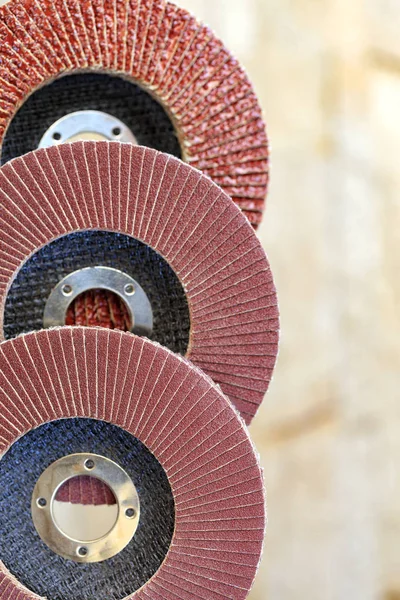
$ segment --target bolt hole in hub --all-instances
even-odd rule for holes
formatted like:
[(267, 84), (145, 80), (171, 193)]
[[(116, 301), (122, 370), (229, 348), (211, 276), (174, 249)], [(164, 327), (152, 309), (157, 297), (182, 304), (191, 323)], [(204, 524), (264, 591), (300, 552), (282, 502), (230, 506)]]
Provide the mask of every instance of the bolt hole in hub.
[(76, 454), (64, 457), (48, 467), (39, 478), (34, 489), (31, 505), (32, 518), (37, 532), (50, 549), (67, 559), (77, 562), (100, 562), (118, 554), (130, 542), (136, 531), (140, 516), (139, 498), (133, 482), (124, 470), (111, 460), (95, 455)]

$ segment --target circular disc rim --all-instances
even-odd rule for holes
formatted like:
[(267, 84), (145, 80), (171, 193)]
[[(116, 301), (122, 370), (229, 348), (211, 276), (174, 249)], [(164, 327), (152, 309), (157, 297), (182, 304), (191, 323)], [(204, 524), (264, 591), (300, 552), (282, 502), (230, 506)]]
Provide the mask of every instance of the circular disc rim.
[[(20, 436), (44, 423), (67, 417), (97, 418), (123, 428), (139, 439), (157, 459), (166, 472), (174, 497), (176, 514), (174, 536), (166, 559), (153, 577), (129, 597), (143, 600), (161, 597), (165, 600), (202, 599), (206, 588), (209, 600), (227, 597), (237, 600), (246, 598), (257, 571), (265, 532), (265, 502), (261, 470), (246, 428), (228, 400), (208, 377), (186, 360), (143, 338), (111, 330), (66, 327), (27, 334), (0, 345), (0, 457)], [(5, 590), (26, 600), (38, 597), (19, 584), (0, 563), (0, 596), (4, 597)]]
[(80, 230), (106, 230), (126, 234), (148, 245), (167, 261), (179, 279), (186, 293), (191, 319), (189, 347), (186, 356), (215, 380), (235, 404), (247, 423), (251, 421), (263, 399), (272, 376), (278, 351), (279, 321), (276, 292), (270, 267), (266, 255), (251, 225), (227, 195), (207, 177), (179, 160), (151, 149), (114, 142), (88, 142), (73, 143), (36, 151), (10, 161), (0, 169), (0, 338), (2, 334), (5, 302), (10, 285), (21, 266), (37, 250), (55, 239)]
[(269, 149), (262, 112), (252, 85), (242, 67), (210, 29), (200, 23), (187, 11), (163, 0), (133, 4), (122, 2), (104, 4), (98, 0), (87, 2), (83, 11), (79, 0), (70, 0), (67, 4), (58, 0), (34, 0), (28, 3), (12, 0), (0, 9), (0, 64), (1, 89), (0, 93), (0, 144), (13, 117), (28, 95), (47, 83), (63, 75), (90, 70), (123, 76), (139, 84), (156, 98), (170, 114), (180, 139), (185, 160), (211, 177), (235, 200), (255, 227), (261, 222), (269, 180)]

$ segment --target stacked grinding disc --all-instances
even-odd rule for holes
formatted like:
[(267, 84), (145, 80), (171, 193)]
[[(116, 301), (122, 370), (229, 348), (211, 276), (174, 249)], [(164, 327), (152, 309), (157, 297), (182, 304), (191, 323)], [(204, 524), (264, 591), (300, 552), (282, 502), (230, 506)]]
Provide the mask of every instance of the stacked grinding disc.
[[(225, 190), (244, 211), (254, 226), (260, 224), (268, 179), (268, 150), (266, 133), (259, 105), (249, 80), (237, 61), (207, 27), (202, 26), (187, 12), (171, 3), (159, 0), (13, 0), (0, 9), (0, 139), (3, 162), (37, 148), (46, 131), (60, 118), (76, 111), (91, 110), (101, 111), (117, 117), (129, 127), (139, 143), (176, 155), (208, 175)], [(58, 142), (60, 133), (54, 130)]]
[[(0, 509), (2, 528), (2, 561), (0, 565), (0, 593), (2, 598), (31, 599), (41, 597), (52, 599), (135, 598), (142, 599), (245, 598), (256, 573), (264, 534), (264, 499), (261, 473), (254, 450), (242, 422), (218, 388), (198, 369), (183, 359), (149, 341), (119, 332), (85, 328), (65, 328), (28, 334), (0, 345), (0, 437), (3, 456), (0, 465)], [(30, 513), (30, 501), (37, 478), (53, 462), (68, 454), (89, 452), (120, 463), (136, 485), (140, 498), (142, 523), (130, 544), (112, 559), (94, 563), (76, 563), (58, 556), (38, 537)]]
[[(276, 294), (269, 265), (264, 251), (248, 221), (225, 193), (199, 172), (174, 158), (147, 148), (113, 142), (77, 142), (34, 152), (9, 162), (0, 169), (0, 239), (4, 240), (0, 257), (0, 336), (8, 338), (42, 327), (53, 292), (72, 273), (83, 273), (87, 268), (105, 267), (123, 271), (142, 287), (152, 308), (153, 325), (147, 336), (174, 351), (184, 355), (201, 368), (219, 384), (249, 423), (266, 393), (276, 360), (278, 337), (278, 318)], [(63, 326), (71, 313), (57, 315), (53, 309), (48, 326)], [(75, 297), (69, 291), (56, 297), (59, 306)], [(106, 325), (100, 300), (98, 325)]]
[[(268, 176), (267, 142), (258, 102), (244, 72), (215, 36), (185, 11), (161, 0), (13, 0), (0, 9), (0, 278), (0, 599), (89, 600), (135, 598), (143, 600), (240, 600), (247, 597), (260, 561), (265, 525), (265, 504), (261, 470), (246, 428), (256, 414), (271, 380), (277, 355), (279, 327), (276, 293), (268, 260), (254, 231), (261, 219)], [(102, 533), (90, 533), (92, 515), (102, 515)]]

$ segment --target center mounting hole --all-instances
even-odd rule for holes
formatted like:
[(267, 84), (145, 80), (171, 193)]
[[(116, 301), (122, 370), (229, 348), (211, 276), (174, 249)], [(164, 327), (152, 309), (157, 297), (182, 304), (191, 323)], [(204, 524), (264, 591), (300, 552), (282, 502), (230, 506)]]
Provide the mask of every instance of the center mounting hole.
[(114, 292), (103, 289), (93, 289), (84, 292), (75, 298), (71, 303), (68, 308), (65, 321), (65, 325), (70, 326), (97, 326), (124, 331), (131, 331), (133, 327), (132, 318), (126, 304), (122, 298)]
[[(72, 539), (82, 542), (92, 542), (108, 534), (113, 528), (117, 520), (119, 510), (117, 501), (111, 488), (103, 481), (91, 475), (80, 475), (67, 480), (57, 491), (53, 504), (53, 512), (54, 520), (59, 530), (65, 535)], [(87, 461), (86, 460), (85, 466), (87, 469)]]

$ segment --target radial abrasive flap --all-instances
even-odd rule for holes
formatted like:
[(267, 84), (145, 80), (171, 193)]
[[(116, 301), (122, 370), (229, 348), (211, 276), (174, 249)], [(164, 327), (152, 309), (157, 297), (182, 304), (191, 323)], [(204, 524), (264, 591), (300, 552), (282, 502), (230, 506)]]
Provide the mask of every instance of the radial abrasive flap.
[[(6, 458), (8, 449), (22, 436), (45, 423), (74, 417), (99, 419), (118, 426), (136, 437), (158, 459), (168, 478), (175, 501), (175, 529), (168, 553), (160, 568), (146, 584), (129, 597), (145, 600), (218, 600), (228, 598), (237, 600), (246, 598), (259, 564), (265, 525), (264, 498), (261, 471), (245, 426), (226, 398), (207, 376), (184, 359), (153, 343), (130, 334), (94, 328), (60, 328), (26, 335), (0, 344), (0, 455)], [(19, 583), (0, 561), (0, 598), (24, 600), (39, 598)]]
[(277, 299), (271, 271), (264, 250), (247, 220), (224, 192), (198, 171), (170, 156), (145, 148), (114, 142), (77, 142), (34, 152), (9, 162), (0, 169), (0, 333), (3, 337), (4, 308), (10, 287), (18, 272), (30, 256), (44, 245), (72, 232), (86, 230), (105, 230), (127, 234), (145, 243), (164, 258), (178, 277), (186, 294), (190, 315), (189, 347), (186, 356), (215, 380), (235, 404), (247, 422), (253, 417), (268, 387), (276, 360), (279, 330)]
[(0, 9), (0, 143), (4, 138), (8, 127), (19, 108), (33, 91), (59, 77), (84, 70), (94, 70), (124, 76), (138, 83), (163, 105), (173, 120), (182, 148), (184, 159), (213, 178), (242, 209), (255, 227), (260, 223), (268, 184), (268, 144), (260, 106), (245, 72), (214, 34), (183, 9), (161, 0), (12, 0)]

